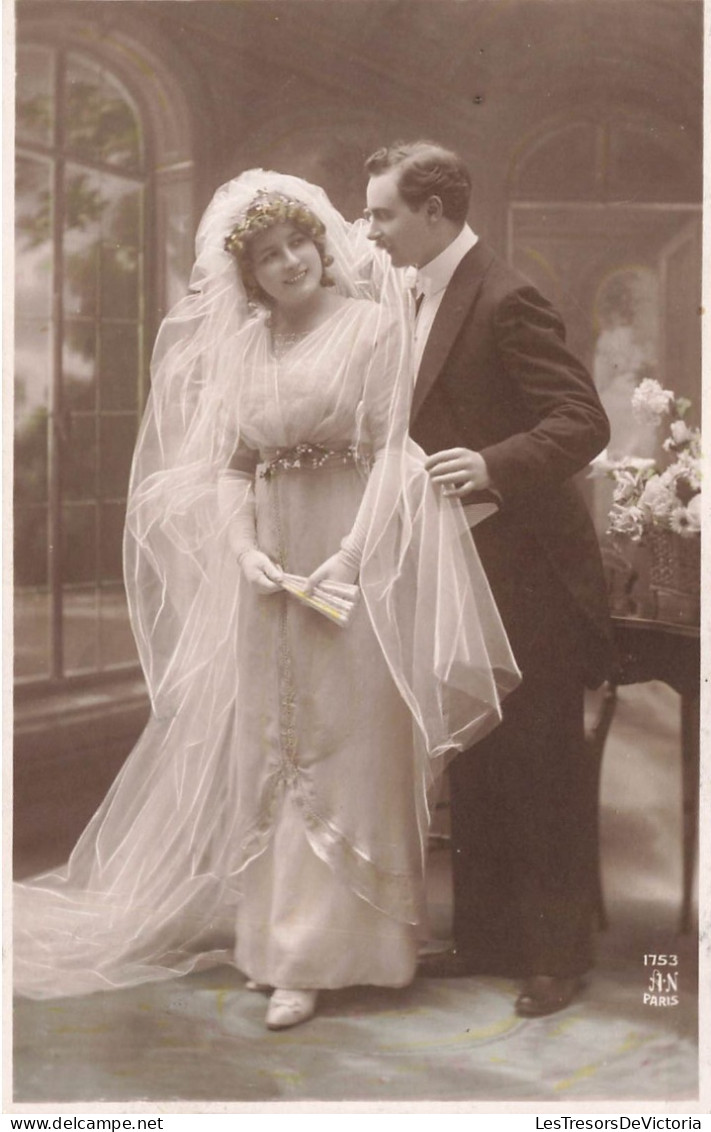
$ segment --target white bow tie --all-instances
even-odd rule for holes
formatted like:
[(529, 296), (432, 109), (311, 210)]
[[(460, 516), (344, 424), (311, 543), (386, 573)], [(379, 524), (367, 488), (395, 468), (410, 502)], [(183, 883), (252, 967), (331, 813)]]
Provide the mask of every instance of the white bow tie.
[(422, 275), (418, 275), (415, 284), (415, 294), (424, 298), (428, 298), (437, 292), (438, 288), (433, 286), (433, 282), (429, 277)]
[(418, 282), (418, 270), (413, 266), (408, 266), (404, 271), (402, 276), (404, 285), (406, 289), (414, 293), (416, 293)]

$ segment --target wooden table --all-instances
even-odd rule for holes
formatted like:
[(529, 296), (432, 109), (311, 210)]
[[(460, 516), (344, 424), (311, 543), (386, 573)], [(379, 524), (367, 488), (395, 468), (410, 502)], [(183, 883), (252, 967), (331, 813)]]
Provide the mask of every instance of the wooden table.
[[(680, 918), (680, 930), (687, 933), (691, 930), (692, 890), (698, 833), (700, 756), (700, 635), (698, 626), (674, 624), (631, 616), (612, 616), (617, 656), (606, 685), (601, 712), (587, 739), (595, 761), (598, 787), (605, 744), (615, 711), (618, 686), (657, 680), (664, 681), (681, 696), (681, 765), (683, 820), (682, 830), (683, 884)], [(601, 926), (606, 924), (601, 880), (598, 876), (598, 913)]]

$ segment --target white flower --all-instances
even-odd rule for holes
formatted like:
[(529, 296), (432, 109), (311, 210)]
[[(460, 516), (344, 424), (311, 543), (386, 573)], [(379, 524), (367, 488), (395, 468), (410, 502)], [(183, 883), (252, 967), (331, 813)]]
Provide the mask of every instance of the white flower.
[(615, 485), (613, 491), (613, 501), (618, 504), (630, 503), (636, 500), (640, 493), (641, 489), (641, 485), (637, 478), (623, 471), (616, 473), (615, 480)]
[(683, 476), (687, 481), (692, 491), (697, 492), (701, 491), (701, 470), (699, 458), (694, 456), (692, 452), (681, 452), (675, 465), (679, 467), (679, 475)]
[(677, 502), (675, 495), (668, 480), (663, 476), (654, 475), (646, 482), (639, 500), (639, 505), (642, 510), (648, 512), (652, 518), (657, 520), (667, 517)]
[(688, 443), (692, 438), (692, 431), (686, 423), (682, 420), (675, 420), (670, 425), (670, 431), (673, 442), (678, 445)]
[(689, 512), (688, 508), (682, 507), (678, 507), (673, 510), (669, 516), (669, 526), (672, 531), (681, 535), (686, 535), (695, 534), (700, 528), (696, 526)]
[(647, 377), (637, 386), (632, 395), (632, 409), (637, 417), (658, 427), (661, 423), (662, 416), (669, 411), (674, 400), (674, 393), (669, 390), (664, 390), (658, 381)]
[(683, 473), (682, 465), (678, 461), (668, 467), (657, 476), (652, 478), (658, 478), (663, 488), (673, 494), (676, 489), (676, 481)]
[(627, 536), (634, 540), (640, 540), (644, 531), (644, 516), (642, 510), (636, 506), (620, 506), (614, 505), (610, 513), (610, 530)]
[(654, 459), (625, 455), (612, 460), (607, 450), (594, 461), (592, 474), (608, 476), (613, 482), (613, 501), (609, 517), (609, 530), (636, 541), (642, 539), (653, 527), (670, 529), (685, 536), (697, 533), (701, 526), (701, 433), (699, 428), (691, 428), (682, 419), (691, 404), (684, 398), (675, 398), (672, 391), (663, 389), (658, 381), (646, 378), (635, 390), (632, 400), (634, 411), (658, 427), (664, 414), (670, 413), (669, 435), (662, 445), (672, 460), (661, 465)]
[(702, 496), (700, 491), (689, 501), (686, 509), (690, 530), (697, 531), (701, 529), (702, 519)]

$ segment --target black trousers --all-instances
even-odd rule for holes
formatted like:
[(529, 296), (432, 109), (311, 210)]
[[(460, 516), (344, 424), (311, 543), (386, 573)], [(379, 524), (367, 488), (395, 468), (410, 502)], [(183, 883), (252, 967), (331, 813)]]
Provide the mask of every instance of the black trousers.
[(571, 599), (552, 577), (546, 594), (538, 589), (539, 601), (527, 601), (511, 638), (523, 676), (523, 684), (504, 701), (504, 722), (472, 750), (458, 756), (450, 768), (454, 901), (454, 934), (456, 946), (478, 972), (521, 978), (540, 973), (563, 977), (581, 974), (592, 965), (592, 926), (597, 845), (596, 830), (597, 793), (594, 769), (586, 752), (583, 727), (584, 693), (580, 616)]

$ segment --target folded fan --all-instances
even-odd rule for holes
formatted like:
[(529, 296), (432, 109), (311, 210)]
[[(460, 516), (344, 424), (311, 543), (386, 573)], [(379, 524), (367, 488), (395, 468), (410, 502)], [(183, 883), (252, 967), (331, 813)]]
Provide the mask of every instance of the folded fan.
[(284, 574), (279, 582), (282, 588), (304, 604), (319, 612), (341, 627), (345, 627), (348, 623), (359, 597), (359, 586), (332, 581), (325, 581), (317, 585), (310, 594), (305, 593), (306, 577), (288, 574)]

